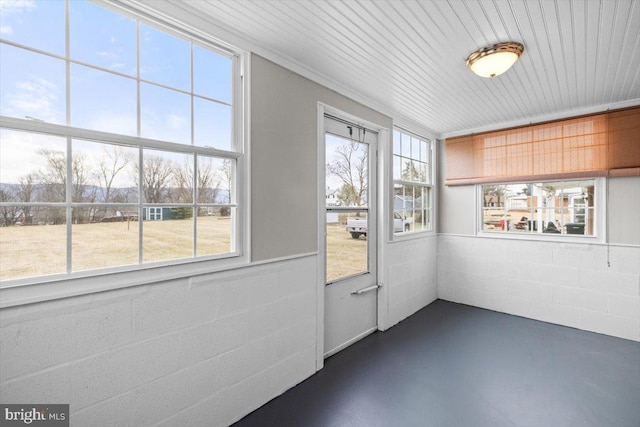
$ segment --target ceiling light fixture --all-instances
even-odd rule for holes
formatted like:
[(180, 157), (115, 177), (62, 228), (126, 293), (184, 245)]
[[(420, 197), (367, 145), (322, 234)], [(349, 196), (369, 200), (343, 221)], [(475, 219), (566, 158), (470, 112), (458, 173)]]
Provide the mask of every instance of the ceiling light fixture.
[(467, 65), (473, 72), (482, 77), (491, 78), (499, 75), (507, 71), (518, 59), (524, 50), (523, 44), (516, 42), (502, 42), (479, 49), (471, 54), (466, 61)]

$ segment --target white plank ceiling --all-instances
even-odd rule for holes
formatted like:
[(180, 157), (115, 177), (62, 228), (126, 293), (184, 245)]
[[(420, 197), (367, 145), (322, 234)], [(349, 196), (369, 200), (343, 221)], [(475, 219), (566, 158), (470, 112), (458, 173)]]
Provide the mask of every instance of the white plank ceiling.
[[(373, 0), (311, 1), (289, 0), (199, 0), (170, 5), (172, 14), (180, 10), (180, 18), (200, 27), (204, 21), (237, 36), (270, 58), (294, 64), (354, 97), (410, 123), (416, 123), (441, 136), (462, 133), (575, 112), (615, 106), (640, 104), (640, 0)], [(517, 41), (525, 44), (525, 51), (519, 62), (505, 74), (492, 79), (477, 78), (466, 66), (465, 59), (474, 50), (500, 41)], [(146, 4), (157, 9), (163, 9), (162, 3), (154, 1)]]

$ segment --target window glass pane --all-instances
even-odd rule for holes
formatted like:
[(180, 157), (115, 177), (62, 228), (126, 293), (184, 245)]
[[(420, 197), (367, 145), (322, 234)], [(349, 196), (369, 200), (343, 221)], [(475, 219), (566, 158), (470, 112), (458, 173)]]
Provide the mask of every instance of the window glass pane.
[(420, 158), (420, 141), (418, 138), (412, 137), (411, 140), (411, 157), (415, 160), (419, 160)]
[(584, 181), (565, 181), (500, 185), (483, 185), (483, 231), (503, 231), (525, 233), (566, 234), (594, 235), (594, 180)]
[(64, 61), (0, 43), (0, 56), (2, 60), (2, 69), (0, 73), (0, 113), (5, 116), (62, 124), (66, 124), (65, 67)]
[(140, 78), (187, 91), (191, 91), (191, 62), (190, 43), (186, 41), (153, 28), (144, 24), (140, 24)]
[(401, 155), (404, 157), (411, 157), (411, 136), (407, 134), (402, 133), (401, 136), (402, 143), (401, 144)]
[(394, 129), (393, 134), (393, 154), (396, 155), (400, 155), (401, 153), (401, 137), (400, 132)]
[(91, 207), (74, 208), (72, 214), (75, 219), (72, 226), (72, 270), (76, 271), (136, 264), (138, 263), (138, 213), (137, 208), (129, 206), (106, 206), (96, 205)]
[(368, 271), (368, 251), (366, 239), (366, 235), (368, 228), (368, 219), (365, 212), (327, 212), (326, 235), (327, 254), (326, 265), (327, 270), (326, 275), (328, 283), (347, 277), (366, 272)]
[(150, 262), (193, 257), (193, 207), (181, 207), (161, 206), (159, 207), (143, 207), (143, 262)]
[(205, 204), (227, 204), (231, 203), (231, 189), (234, 176), (235, 164), (235, 160), (218, 158), (203, 156), (198, 156), (198, 173), (197, 177), (198, 203)]
[(431, 229), (430, 217), (430, 191), (429, 187), (405, 185), (394, 185), (394, 208), (393, 229), (394, 233), (401, 233), (413, 231), (425, 231)]
[[(6, 0), (0, 2), (0, 35), (4, 38), (28, 46), (59, 55), (64, 55), (65, 51), (65, 4), (61, 1), (54, 1)], [(3, 66), (7, 57), (3, 57)]]
[(393, 159), (393, 179), (396, 180), (400, 180), (401, 178), (402, 162), (402, 158), (394, 154)]
[(415, 163), (417, 164), (418, 174), (418, 181), (424, 183), (429, 183), (431, 182), (430, 178), (429, 167), (427, 163), (419, 162), (420, 163)]
[(103, 143), (74, 140), (72, 150), (73, 154), (72, 171), (74, 178), (74, 193), (72, 197), (74, 202), (121, 203), (138, 203), (137, 179), (138, 149), (136, 148)]
[(194, 100), (194, 135), (195, 145), (220, 149), (225, 150), (231, 150), (232, 141), (231, 136), (231, 107), (229, 106), (195, 97)]
[(135, 80), (71, 63), (71, 122), (73, 126), (89, 129), (127, 135), (137, 135), (137, 107), (136, 84)]
[(415, 181), (417, 177), (417, 172), (411, 159), (407, 158), (402, 158), (401, 175), (401, 179), (407, 181)]
[(70, 58), (134, 76), (137, 75), (136, 40), (136, 24), (133, 20), (86, 1), (71, 1), (70, 6)]
[(331, 188), (338, 188), (337, 197), (340, 206), (360, 207), (367, 206), (368, 176), (368, 146), (367, 144), (327, 134), (325, 139), (326, 141), (326, 184)]
[(202, 48), (194, 45), (194, 93), (228, 103), (231, 103), (232, 87), (232, 59)]
[(0, 177), (2, 202), (65, 202), (66, 167), (66, 142), (64, 138), (26, 132), (14, 131), (3, 129), (0, 133)]
[(228, 253), (232, 252), (232, 231), (236, 209), (228, 207), (201, 207), (198, 212), (197, 227), (197, 256), (216, 255)]
[(420, 143), (420, 160), (427, 163), (430, 163), (429, 152), (429, 143), (425, 141), (421, 140)]
[(191, 203), (193, 200), (193, 154), (173, 153), (155, 150), (144, 150), (143, 155), (143, 169), (142, 178), (143, 182), (142, 189), (145, 202), (150, 204), (173, 203)]
[(11, 259), (11, 262), (0, 262), (0, 280), (6, 280), (60, 273), (66, 273), (66, 221), (64, 208), (10, 206), (0, 208), (0, 211), (9, 210), (15, 221), (13, 225), (0, 227), (0, 259), (5, 260)]
[(141, 136), (147, 138), (168, 141), (185, 144), (191, 144), (191, 113), (190, 96), (179, 92), (153, 85), (142, 83), (141, 88)]

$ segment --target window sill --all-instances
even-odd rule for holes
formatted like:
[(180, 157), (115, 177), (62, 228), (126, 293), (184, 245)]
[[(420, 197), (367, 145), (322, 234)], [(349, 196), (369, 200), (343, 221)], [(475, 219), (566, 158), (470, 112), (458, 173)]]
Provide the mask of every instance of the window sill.
[(409, 240), (413, 240), (417, 239), (437, 236), (437, 233), (433, 230), (420, 231), (405, 233), (396, 234), (394, 233), (388, 243), (395, 243)]
[(144, 285), (171, 280), (188, 278), (204, 274), (219, 272), (245, 267), (249, 265), (247, 257), (239, 256), (183, 262), (160, 265), (138, 266), (124, 270), (116, 271), (112, 269), (103, 273), (89, 272), (82, 272), (65, 275), (7, 281), (7, 287), (0, 288), (0, 309), (29, 304), (108, 291)]
[(544, 233), (533, 233), (529, 234), (500, 231), (490, 232), (479, 231), (475, 234), (479, 237), (488, 238), (505, 239), (520, 240), (541, 241), (565, 243), (601, 244), (605, 242), (603, 238), (596, 236), (572, 235), (566, 234)]

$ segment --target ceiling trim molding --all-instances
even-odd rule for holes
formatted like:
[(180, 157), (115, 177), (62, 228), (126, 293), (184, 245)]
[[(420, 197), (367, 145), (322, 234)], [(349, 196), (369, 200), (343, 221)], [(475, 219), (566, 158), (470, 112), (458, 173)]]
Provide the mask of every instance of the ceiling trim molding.
[(613, 110), (626, 108), (640, 105), (640, 98), (631, 100), (571, 110), (544, 115), (537, 116), (525, 119), (517, 120), (459, 131), (441, 134), (438, 138), (443, 139), (482, 133), (536, 124), (579, 116), (593, 114)]

